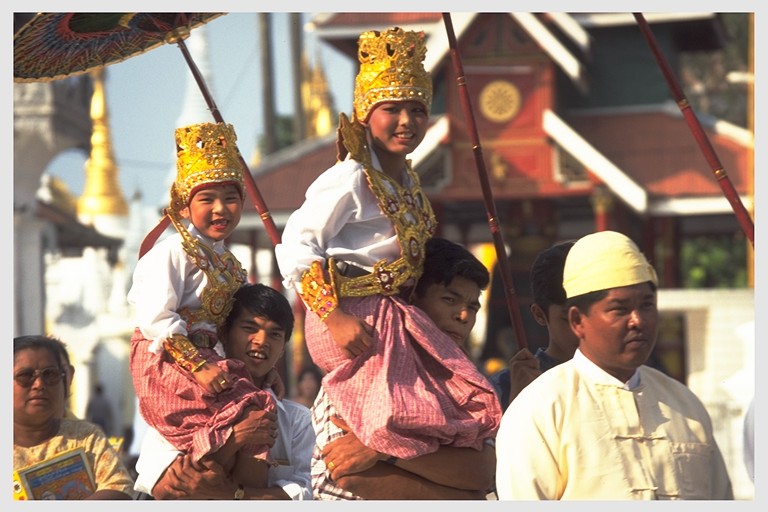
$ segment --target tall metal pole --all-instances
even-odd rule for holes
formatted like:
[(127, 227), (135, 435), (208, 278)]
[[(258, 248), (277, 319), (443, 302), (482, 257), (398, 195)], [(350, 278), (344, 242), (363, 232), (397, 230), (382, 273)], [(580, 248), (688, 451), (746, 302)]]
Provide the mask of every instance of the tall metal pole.
[(473, 113), (465, 76), (451, 19), (449, 12), (442, 14), (448, 37), (451, 56), (457, 80), (460, 101), (470, 135), (489, 225), (493, 240), (503, 284), (507, 305), (518, 343), (518, 348), (527, 348), (528, 344), (523, 326), (518, 302), (513, 283), (509, 260), (501, 234), (494, 202)]

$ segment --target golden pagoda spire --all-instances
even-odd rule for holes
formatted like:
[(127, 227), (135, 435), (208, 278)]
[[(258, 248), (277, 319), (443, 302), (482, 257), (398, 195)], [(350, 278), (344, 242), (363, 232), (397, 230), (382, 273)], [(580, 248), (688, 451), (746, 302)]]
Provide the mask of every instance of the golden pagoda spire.
[[(300, 68), (300, 86), (301, 102), (307, 120), (311, 119), (311, 107), (312, 89), (311, 78), (312, 70), (309, 63), (306, 51), (303, 51), (301, 55)], [(311, 122), (309, 122), (306, 129), (311, 137), (312, 133)]]
[(128, 212), (128, 207), (119, 185), (118, 178), (118, 170), (115, 163), (112, 149), (108, 115), (104, 89), (103, 70), (99, 69), (91, 72), (94, 87), (90, 112), (93, 126), (91, 140), (91, 152), (90, 157), (85, 164), (85, 182), (83, 194), (78, 201), (78, 216), (93, 224), (94, 216), (109, 215), (126, 216)]
[(251, 158), (250, 165), (251, 168), (255, 168), (260, 166), (262, 162), (262, 154), (260, 149), (257, 144), (254, 150)]
[(319, 54), (316, 59), (318, 63), (313, 69), (307, 66), (305, 78), (308, 90), (305, 102), (310, 134), (311, 137), (322, 137), (334, 131), (336, 127), (335, 120), (335, 115), (332, 111), (331, 99), (327, 80), (319, 64)]

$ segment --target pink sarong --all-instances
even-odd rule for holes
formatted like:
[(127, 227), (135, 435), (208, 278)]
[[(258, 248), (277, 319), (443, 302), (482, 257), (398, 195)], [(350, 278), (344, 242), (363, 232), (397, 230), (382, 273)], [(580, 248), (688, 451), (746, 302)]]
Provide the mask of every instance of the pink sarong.
[[(137, 328), (131, 340), (130, 368), (141, 414), (146, 423), (154, 428), (178, 450), (191, 454), (196, 461), (206, 455), (220, 449), (231, 435), (234, 424), (238, 422), (247, 406), (274, 411), (275, 405), (271, 395), (255, 387), (245, 366), (241, 361), (221, 358), (213, 349), (198, 348), (201, 355), (209, 362), (237, 377), (228, 390), (217, 394), (208, 393), (190, 375), (179, 368), (165, 352), (158, 355), (148, 350), (150, 343)], [(245, 445), (242, 450), (255, 458), (270, 461), (268, 446)]]
[(452, 339), (442, 332), (420, 308), (409, 305), (399, 298), (375, 295), (362, 298), (343, 298), (339, 307), (374, 326), (374, 343), (369, 351), (349, 360), (338, 347), (324, 323), (314, 313), (307, 313), (305, 323), (305, 336), (308, 350), (314, 362), (327, 373), (323, 379), (323, 387), (336, 410), (363, 444), (377, 451), (407, 459), (436, 451), (440, 445), (481, 449), (485, 439), (495, 437), (502, 414), (498, 399), (490, 383)]

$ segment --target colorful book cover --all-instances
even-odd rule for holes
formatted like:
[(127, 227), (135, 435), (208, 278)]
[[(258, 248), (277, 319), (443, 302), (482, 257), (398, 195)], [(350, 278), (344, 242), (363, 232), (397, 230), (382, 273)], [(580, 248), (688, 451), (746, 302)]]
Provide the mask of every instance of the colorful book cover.
[(14, 471), (14, 500), (75, 500), (82, 499), (92, 494), (96, 488), (92, 470), (82, 447), (61, 453), (56, 456), (18, 470)]

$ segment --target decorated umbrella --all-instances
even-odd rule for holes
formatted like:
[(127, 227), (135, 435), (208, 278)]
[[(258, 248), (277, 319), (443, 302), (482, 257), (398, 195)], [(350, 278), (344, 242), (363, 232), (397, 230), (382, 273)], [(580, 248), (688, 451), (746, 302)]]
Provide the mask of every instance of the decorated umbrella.
[[(216, 122), (225, 123), (184, 41), (193, 29), (226, 13), (38, 13), (14, 34), (14, 82), (45, 82), (75, 76), (125, 60), (167, 43), (177, 44), (181, 51), (195, 79)], [(238, 152), (240, 162), (244, 170), (246, 189), (262, 219), (273, 245), (279, 244), (280, 238), (270, 213), (243, 158)], [(159, 235), (169, 223), (167, 216), (153, 233)]]
[(488, 221), (494, 244), (511, 321), (514, 328), (519, 348), (524, 348), (528, 346), (513, 282), (510, 264), (502, 238), (498, 218), (479, 139), (469, 94), (466, 84), (466, 80), (450, 13), (442, 13), (443, 18), (449, 42), (450, 52), (457, 80), (461, 104), (470, 133), (473, 151), (484, 200)]

